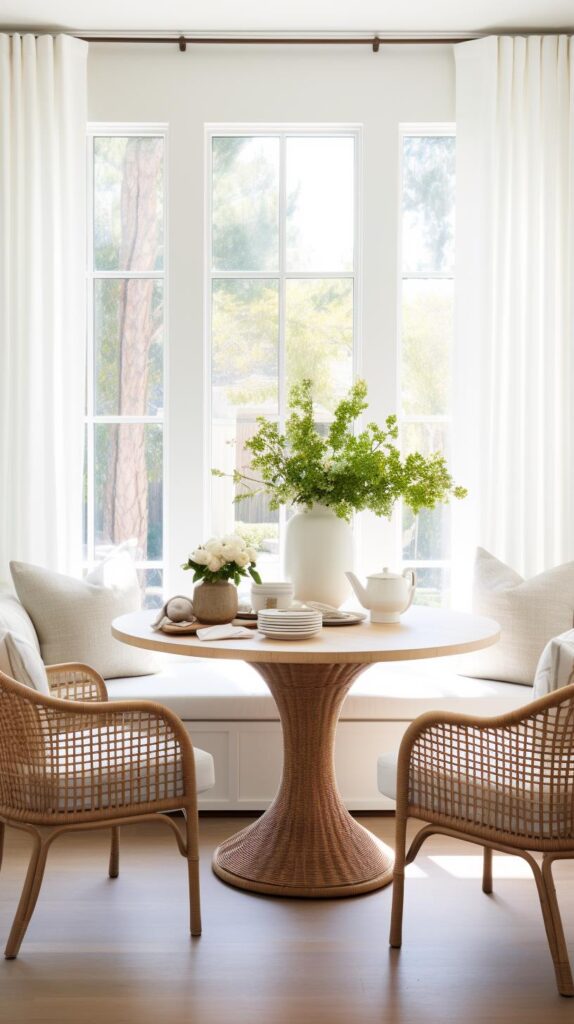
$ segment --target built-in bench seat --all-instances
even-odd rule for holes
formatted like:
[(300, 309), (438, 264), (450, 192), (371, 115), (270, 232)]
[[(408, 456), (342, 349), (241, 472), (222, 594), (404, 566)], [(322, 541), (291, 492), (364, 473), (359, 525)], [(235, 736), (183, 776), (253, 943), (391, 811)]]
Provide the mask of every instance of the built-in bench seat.
[[(243, 662), (164, 657), (162, 670), (155, 675), (107, 680), (110, 699), (144, 698), (161, 702), (178, 714), (185, 722), (195, 744), (214, 755), (216, 768), (216, 786), (199, 799), (202, 809), (253, 810), (265, 808), (272, 799), (281, 774), (282, 742), (278, 713), (271, 694), (255, 669)], [(500, 714), (528, 702), (532, 695), (529, 687), (500, 682), (475, 679), (456, 674), (457, 658), (370, 665), (354, 684), (345, 700), (337, 733), (336, 764), (338, 783), (348, 808), (356, 810), (384, 809), (394, 806), (377, 791), (377, 758), (382, 750), (395, 750), (410, 721), (427, 710), (449, 710), (473, 714)]]

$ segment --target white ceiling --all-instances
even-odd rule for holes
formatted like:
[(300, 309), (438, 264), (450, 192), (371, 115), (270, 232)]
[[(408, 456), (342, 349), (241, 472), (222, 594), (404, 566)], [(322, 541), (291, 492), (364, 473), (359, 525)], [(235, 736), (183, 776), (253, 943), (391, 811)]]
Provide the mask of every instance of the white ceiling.
[(147, 31), (228, 32), (254, 31), (265, 32), (367, 32), (394, 33), (451, 32), (456, 33), (527, 29), (551, 30), (574, 27), (574, 0), (472, 0), (385, 0), (282, 0), (205, 0), (201, 4), (194, 0), (0, 0), (0, 26), (15, 28), (61, 28), (69, 30), (122, 31), (143, 32)]

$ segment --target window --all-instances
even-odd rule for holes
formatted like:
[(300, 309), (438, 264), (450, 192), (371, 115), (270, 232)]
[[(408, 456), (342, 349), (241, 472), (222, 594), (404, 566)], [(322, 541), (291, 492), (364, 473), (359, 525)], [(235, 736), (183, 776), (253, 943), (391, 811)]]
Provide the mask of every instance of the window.
[[(208, 297), (211, 404), (211, 438), (210, 465), (231, 474), (234, 469), (249, 470), (249, 453), (244, 444), (255, 431), (259, 414), (284, 422), (290, 386), (305, 377), (313, 379), (321, 424), (328, 424), (337, 401), (353, 382), (357, 314), (357, 182), (358, 131), (233, 131), (212, 129), (208, 132), (210, 203), (208, 239), (209, 293)], [(283, 521), (289, 511), (270, 511), (266, 496), (258, 494), (234, 505), (234, 485), (231, 479), (211, 478), (211, 528), (213, 533), (239, 532), (258, 548), (267, 577), (277, 572)]]
[[(452, 129), (433, 129), (412, 130), (408, 128), (402, 131), (402, 231), (401, 260), (400, 397), (399, 402), (402, 442), (405, 451), (417, 449), (426, 454), (439, 450), (449, 457), (451, 360), (453, 322), (455, 138)], [(402, 556), (404, 564), (416, 568), (418, 580), (417, 600), (420, 604), (437, 605), (449, 603), (450, 506), (440, 506), (433, 511), (424, 510), (415, 518), (407, 507), (402, 510)]]
[(165, 312), (165, 217), (164, 190), (165, 129), (93, 129), (88, 138), (90, 176), (89, 199), (86, 430), (84, 506), (84, 560), (87, 567), (105, 556), (113, 547), (125, 543), (135, 556), (146, 606), (161, 604), (163, 573), (163, 440)]

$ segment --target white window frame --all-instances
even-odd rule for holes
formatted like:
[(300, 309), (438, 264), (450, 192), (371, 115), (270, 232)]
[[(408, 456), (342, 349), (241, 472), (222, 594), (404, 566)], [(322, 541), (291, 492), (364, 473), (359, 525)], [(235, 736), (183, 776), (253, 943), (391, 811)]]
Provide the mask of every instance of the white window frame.
[[(85, 418), (87, 473), (87, 557), (83, 562), (84, 569), (91, 569), (97, 561), (95, 557), (95, 512), (94, 495), (95, 465), (94, 446), (95, 424), (162, 424), (162, 466), (163, 476), (162, 525), (162, 560), (136, 560), (135, 569), (161, 571), (165, 587), (165, 572), (169, 562), (169, 544), (167, 531), (169, 494), (168, 469), (168, 417), (166, 413), (169, 401), (168, 384), (169, 320), (169, 219), (168, 215), (169, 149), (168, 125), (164, 123), (107, 123), (92, 122), (87, 125), (87, 198), (86, 273), (87, 312), (86, 321), (86, 411)], [(154, 416), (96, 415), (94, 409), (94, 361), (95, 349), (94, 326), (94, 285), (96, 280), (150, 279), (163, 281), (163, 408), (161, 413)], [(142, 271), (119, 270), (102, 271), (94, 269), (94, 139), (100, 137), (161, 137), (163, 141), (163, 236), (164, 242), (163, 269), (159, 271)]]
[[(205, 242), (204, 257), (205, 279), (204, 306), (204, 398), (205, 402), (204, 463), (205, 468), (203, 522), (211, 524), (212, 494), (212, 363), (211, 356), (212, 312), (212, 281), (222, 279), (257, 279), (278, 281), (279, 293), (278, 318), (278, 360), (278, 401), (279, 423), (283, 428), (288, 399), (285, 374), (285, 330), (286, 284), (288, 280), (309, 279), (313, 280), (344, 279), (353, 280), (353, 341), (352, 376), (353, 382), (361, 371), (362, 357), (362, 184), (363, 130), (361, 125), (341, 123), (285, 124), (211, 123), (205, 125), (204, 147), (205, 155)], [(348, 272), (286, 271), (286, 139), (296, 137), (318, 137), (350, 137), (354, 138), (354, 269)], [(212, 250), (212, 138), (217, 137), (243, 137), (266, 136), (278, 137), (280, 141), (279, 198), (278, 222), (279, 232), (279, 268), (274, 271), (213, 271)], [(280, 553), (283, 548), (286, 517), (285, 507), (281, 506), (279, 517)]]
[[(454, 268), (449, 272), (406, 272), (403, 267), (403, 241), (402, 218), (404, 138), (413, 136), (424, 137), (456, 137), (456, 124), (452, 122), (422, 122), (418, 123), (400, 123), (399, 128), (399, 151), (397, 257), (398, 274), (397, 279), (397, 394), (396, 407), (398, 411), (398, 424), (400, 429), (411, 423), (438, 423), (450, 428), (452, 421), (452, 395), (449, 395), (449, 413), (434, 415), (405, 415), (402, 408), (403, 330), (403, 282), (410, 280), (454, 280), (455, 273)], [(397, 519), (397, 544), (401, 566), (408, 566), (417, 569), (435, 568), (445, 570), (451, 570), (452, 559), (420, 560), (404, 559), (402, 545), (402, 505)]]

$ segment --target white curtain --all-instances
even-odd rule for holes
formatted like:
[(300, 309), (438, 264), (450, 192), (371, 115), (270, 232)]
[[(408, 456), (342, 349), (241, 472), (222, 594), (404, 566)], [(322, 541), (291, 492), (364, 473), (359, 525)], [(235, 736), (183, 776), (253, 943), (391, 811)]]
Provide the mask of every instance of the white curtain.
[(0, 35), (0, 580), (7, 578), (7, 564), (10, 558), (28, 560), (63, 571), (77, 570), (81, 551), (82, 440), (85, 376), (85, 156), (87, 44), (68, 37)]
[(574, 557), (574, 326), (573, 319), (574, 259), (574, 44), (567, 36), (493, 37), (456, 46), (457, 190), (456, 277), (453, 462), (457, 480), (467, 483), (471, 496), (455, 512), (455, 594), (463, 594), (475, 544), (483, 546), (527, 576)]

